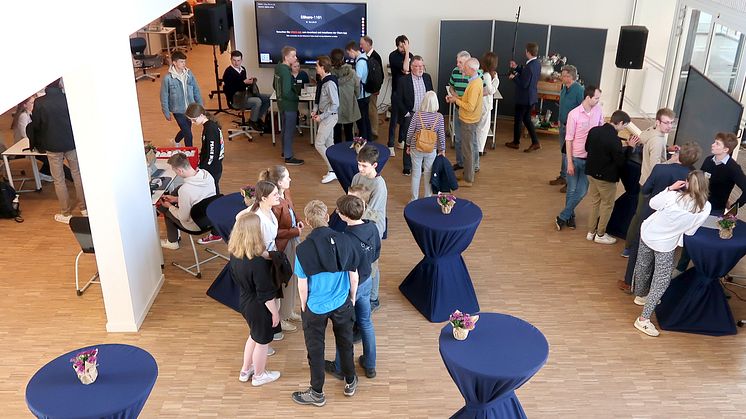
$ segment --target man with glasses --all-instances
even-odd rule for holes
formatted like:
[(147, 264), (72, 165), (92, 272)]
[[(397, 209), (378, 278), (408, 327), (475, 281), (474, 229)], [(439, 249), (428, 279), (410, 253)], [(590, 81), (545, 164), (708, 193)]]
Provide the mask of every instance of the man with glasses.
[[(666, 144), (667, 146), (666, 136), (673, 128), (675, 114), (670, 108), (662, 108), (657, 111), (655, 125), (644, 131), (639, 136), (642, 147), (642, 165), (639, 185), (644, 185), (656, 164), (667, 162)], [(648, 206), (650, 197), (645, 195), (640, 191), (638, 198), (638, 202), (635, 214), (630, 223), (627, 232), (625, 248), (620, 256), (629, 258), (630, 248), (638, 243), (641, 223), (642, 222), (641, 215)]]
[(626, 158), (640, 139), (633, 135), (628, 142), (629, 147), (622, 147), (622, 140), (618, 136), (618, 132), (625, 129), (630, 120), (629, 114), (617, 109), (611, 116), (610, 121), (601, 126), (593, 128), (589, 131), (585, 146), (587, 152), (586, 167), (589, 183), (588, 193), (591, 205), (586, 239), (601, 244), (615, 244), (617, 240), (606, 233), (606, 228), (613, 209), (616, 193), (616, 185), (624, 168)]

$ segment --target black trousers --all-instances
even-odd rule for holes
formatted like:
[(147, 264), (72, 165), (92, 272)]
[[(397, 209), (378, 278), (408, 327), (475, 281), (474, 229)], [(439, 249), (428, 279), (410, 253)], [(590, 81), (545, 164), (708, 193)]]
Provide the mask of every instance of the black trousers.
[(539, 142), (535, 130), (535, 128), (531, 120), (531, 112), (533, 108), (533, 105), (527, 105), (515, 104), (514, 123), (514, 133), (513, 144), (520, 144), (521, 130), (521, 124), (525, 125), (529, 133), (532, 144), (538, 144)]
[(322, 314), (315, 314), (307, 308), (302, 314), (303, 329), (310, 367), (311, 377), (310, 384), (314, 391), (321, 393), (323, 389), (325, 377), (325, 360), (324, 356), (325, 344), (325, 333), (328, 320), (331, 320), (342, 372), (348, 383), (354, 379), (355, 373), (353, 355), (353, 335), (354, 309), (349, 298), (342, 306), (328, 313)]
[[(406, 134), (408, 131), (410, 123), (411, 125), (412, 113), (408, 116), (401, 116), (400, 132), (404, 132), (404, 137), (406, 140)], [(411, 172), (412, 166), (411, 155), (406, 153), (406, 150), (403, 154), (403, 160), (402, 158), (403, 166), (403, 171), (407, 172), (407, 171)]]
[(346, 124), (336, 124), (334, 127), (334, 143), (336, 144), (342, 142), (349, 142), (353, 141), (353, 123), (348, 123)]

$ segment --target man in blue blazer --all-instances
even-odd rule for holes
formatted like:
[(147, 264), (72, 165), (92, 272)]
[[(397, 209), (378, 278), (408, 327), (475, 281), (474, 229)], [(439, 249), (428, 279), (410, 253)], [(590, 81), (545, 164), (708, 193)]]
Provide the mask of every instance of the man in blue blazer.
[(531, 152), (535, 150), (539, 150), (541, 146), (536, 135), (535, 128), (531, 120), (531, 112), (534, 106), (538, 101), (538, 83), (541, 69), (541, 65), (537, 58), (539, 48), (537, 43), (530, 42), (526, 46), (525, 54), (527, 59), (526, 65), (519, 66), (514, 60), (510, 60), (510, 67), (515, 71), (508, 77), (514, 81), (516, 86), (515, 95), (514, 136), (513, 141), (504, 143), (507, 148), (519, 149), (522, 122), (528, 130), (532, 143), (524, 152)]

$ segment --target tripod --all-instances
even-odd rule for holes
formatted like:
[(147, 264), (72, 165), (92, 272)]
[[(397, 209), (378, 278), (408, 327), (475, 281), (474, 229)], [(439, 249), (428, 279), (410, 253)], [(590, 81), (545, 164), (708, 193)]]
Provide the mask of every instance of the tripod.
[(218, 103), (218, 109), (206, 109), (216, 114), (221, 113), (226, 113), (233, 116), (238, 116), (222, 108), (221, 94), (225, 93), (220, 89), (221, 83), (219, 76), (219, 68), (217, 58), (216, 45), (213, 45), (214, 71), (215, 76), (216, 90), (212, 90), (208, 95), (211, 100), (215, 94), (217, 95)]

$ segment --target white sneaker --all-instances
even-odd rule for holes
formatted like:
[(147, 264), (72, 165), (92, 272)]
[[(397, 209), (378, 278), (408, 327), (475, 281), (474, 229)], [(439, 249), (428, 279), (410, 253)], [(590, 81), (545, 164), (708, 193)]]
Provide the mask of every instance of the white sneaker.
[(85, 217), (89, 216), (88, 215), (88, 213), (86, 209), (82, 209), (84, 210), (81, 210), (81, 215)]
[(389, 147), (390, 155), (390, 157), (395, 157), (396, 153), (395, 155), (395, 148), (393, 147)]
[(396, 147), (399, 149), (404, 150), (405, 146), (404, 142), (397, 141), (396, 143)]
[(171, 242), (165, 239), (161, 239), (160, 244), (161, 242), (161, 247), (166, 249), (175, 250), (179, 249), (179, 243), (177, 242)]
[(275, 348), (269, 347), (268, 346), (268, 350), (267, 357), (272, 356), (276, 354), (276, 350), (273, 349)]
[(252, 379), (252, 386), (260, 386), (277, 380), (281, 375), (279, 371), (273, 371), (265, 370), (263, 374), (258, 375), (254, 375)]
[(655, 337), (659, 336), (659, 332), (651, 322), (649, 319), (642, 320), (641, 321), (639, 317), (635, 320), (634, 325), (635, 327), (642, 332), (650, 336)]
[(603, 234), (605, 235), (596, 235), (595, 239), (594, 240), (595, 243), (611, 245), (617, 242), (617, 239), (607, 234)]
[(50, 183), (54, 182), (54, 180), (52, 176), (41, 173), (39, 175), (40, 180), (46, 182)]
[(55, 214), (54, 218), (55, 220), (56, 221), (62, 223), (69, 224), (70, 218), (73, 216), (71, 215)]
[(596, 235), (595, 232), (588, 232), (586, 236), (586, 240), (591, 241), (593, 241)]
[(332, 171), (328, 171), (326, 175), (322, 177), (321, 183), (324, 184), (326, 184), (332, 182), (332, 181), (337, 179), (336, 173)]
[(280, 341), (284, 339), (284, 333), (280, 332), (274, 334), (273, 339), (275, 341)]
[(248, 382), (250, 378), (251, 379), (254, 374), (254, 368), (255, 367), (251, 366), (248, 371), (240, 371), (239, 377), (239, 381), (242, 382)]
[(295, 312), (291, 312), (291, 313), (289, 316), (289, 320), (296, 321), (301, 321), (302, 319), (301, 315)]
[(287, 320), (281, 320), (281, 327), (284, 333), (285, 332), (293, 332), (297, 330), (297, 326), (294, 325)]
[(635, 296), (634, 300), (634, 304), (641, 306), (643, 306), (646, 304), (647, 300), (647, 296), (642, 297), (640, 296)]

